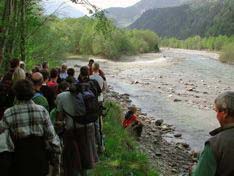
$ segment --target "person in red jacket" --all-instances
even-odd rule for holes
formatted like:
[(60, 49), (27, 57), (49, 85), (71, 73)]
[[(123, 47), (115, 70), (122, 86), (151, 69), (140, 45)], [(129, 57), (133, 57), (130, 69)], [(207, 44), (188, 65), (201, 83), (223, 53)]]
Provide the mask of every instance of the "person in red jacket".
[(140, 137), (142, 132), (143, 126), (143, 125), (139, 119), (138, 119), (136, 114), (137, 110), (138, 109), (134, 106), (130, 107), (129, 106), (129, 111), (125, 114), (125, 118), (122, 125), (123, 125), (124, 128), (126, 128), (130, 127), (133, 132), (134, 133), (136, 137)]

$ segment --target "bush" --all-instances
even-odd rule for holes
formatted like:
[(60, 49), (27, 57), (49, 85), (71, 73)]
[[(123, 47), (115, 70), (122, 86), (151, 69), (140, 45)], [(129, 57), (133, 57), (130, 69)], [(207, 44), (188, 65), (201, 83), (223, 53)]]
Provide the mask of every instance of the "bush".
[(226, 63), (230, 63), (234, 64), (234, 43), (231, 43), (226, 45), (222, 48), (222, 52), (220, 57), (220, 61)]

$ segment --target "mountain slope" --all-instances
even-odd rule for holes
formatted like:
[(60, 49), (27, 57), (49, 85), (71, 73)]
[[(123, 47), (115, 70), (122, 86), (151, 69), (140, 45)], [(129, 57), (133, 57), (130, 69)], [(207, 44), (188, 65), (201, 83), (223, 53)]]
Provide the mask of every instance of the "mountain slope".
[(158, 8), (171, 7), (178, 6), (190, 0), (141, 0), (141, 1), (132, 6), (125, 8), (112, 8), (106, 9), (106, 16), (114, 20), (118, 26), (123, 27), (125, 27), (129, 25), (135, 21), (138, 18), (146, 11), (150, 9)]
[(183, 39), (195, 35), (205, 36), (216, 35), (230, 35), (234, 34), (234, 0), (221, 0), (219, 1), (207, 1), (204, 3), (197, 3), (196, 0), (194, 4), (193, 4), (176, 7), (157, 9), (147, 11), (138, 19), (130, 26), (130, 28), (145, 29), (149, 29), (154, 31), (161, 36), (175, 37)]

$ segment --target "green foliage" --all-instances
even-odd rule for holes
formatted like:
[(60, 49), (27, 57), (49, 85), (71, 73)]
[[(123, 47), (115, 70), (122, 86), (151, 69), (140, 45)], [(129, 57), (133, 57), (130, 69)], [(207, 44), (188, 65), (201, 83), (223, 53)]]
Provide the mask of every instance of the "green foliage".
[(222, 36), (220, 35), (216, 37), (200, 38), (202, 37), (198, 36), (191, 37), (185, 40), (181, 40), (174, 38), (164, 38), (160, 40), (160, 45), (166, 47), (178, 48), (191, 49), (199, 50), (204, 49), (210, 50), (221, 51), (220, 61), (225, 62), (231, 63), (229, 62), (234, 62), (233, 58), (234, 54), (234, 36), (229, 36), (231, 37), (226, 36)]
[(229, 44), (228, 44), (223, 47), (222, 49), (222, 53), (220, 57), (220, 60), (225, 63), (229, 63), (234, 64), (234, 42)]
[(149, 162), (146, 156), (137, 150), (137, 145), (138, 145), (133, 137), (129, 135), (127, 131), (123, 129), (121, 125), (122, 111), (120, 107), (116, 103), (112, 102), (105, 102), (105, 106), (107, 110), (104, 122), (104, 132), (106, 136), (105, 140), (106, 152), (101, 157), (101, 161), (97, 164), (96, 168), (92, 171), (91, 175), (98, 176), (113, 176), (111, 175), (120, 176), (125, 176), (129, 175), (140, 176), (157, 176), (158, 174), (151, 169), (149, 165)]
[(105, 17), (103, 13), (100, 14), (90, 18), (86, 17), (78, 19), (74, 19), (72, 24), (67, 20), (63, 20), (65, 21), (60, 20), (60, 23), (64, 23), (64, 26), (70, 26), (71, 29), (70, 33), (78, 33), (75, 31), (79, 31), (79, 35), (75, 36), (71, 39), (69, 39), (73, 41), (73, 45), (71, 46), (72, 50), (76, 52), (76, 54), (89, 55), (97, 55), (102, 56), (109, 59), (117, 59), (124, 55), (130, 55), (139, 53), (150, 52), (158, 52), (158, 37), (155, 33), (148, 30), (143, 31), (137, 30), (129, 31), (131, 30), (117, 28), (112, 22)]

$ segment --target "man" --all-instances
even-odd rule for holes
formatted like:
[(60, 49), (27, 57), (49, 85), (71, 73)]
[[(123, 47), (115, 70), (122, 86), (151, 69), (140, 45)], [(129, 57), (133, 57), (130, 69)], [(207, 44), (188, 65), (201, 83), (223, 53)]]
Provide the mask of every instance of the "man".
[[(99, 68), (100, 68), (98, 63), (94, 63), (93, 66), (93, 75), (90, 76), (91, 81), (92, 80), (96, 80), (97, 81), (100, 88), (102, 92), (101, 92), (99, 96), (98, 95), (98, 100), (100, 107), (100, 112), (102, 111), (103, 103), (103, 90), (104, 92), (106, 88), (105, 86), (105, 82), (103, 78), (99, 75)], [(95, 123), (95, 131), (96, 137), (98, 148), (98, 152), (101, 153), (104, 151), (104, 144), (102, 134), (102, 119), (101, 112), (99, 118)]]
[(36, 105), (32, 100), (34, 93), (33, 87), (31, 82), (27, 80), (21, 80), (16, 82), (13, 88), (17, 99), (18, 103), (5, 111), (2, 124), (0, 127), (0, 131), (3, 130), (9, 130), (11, 133), (11, 137), (14, 143), (14, 159), (12, 171), (12, 175), (23, 176), (46, 176), (48, 173), (48, 168), (49, 166), (46, 149), (46, 145), (47, 143), (50, 147), (53, 158), (51, 161), (54, 167), (58, 168), (59, 164), (61, 150), (59, 138), (57, 136), (55, 132), (48, 113), (46, 109), (40, 105)]
[[(91, 81), (92, 80), (96, 80), (97, 81), (102, 92), (106, 90), (105, 84), (105, 80), (101, 77), (103, 76), (100, 76), (99, 71), (100, 73), (100, 67), (98, 63), (94, 63), (93, 66), (93, 75), (90, 76)], [(103, 94), (101, 93), (98, 98), (99, 103), (100, 102), (103, 102)]]
[(42, 70), (49, 71), (49, 67), (48, 62), (43, 62), (42, 65)]
[(66, 64), (62, 64), (60, 73), (59, 74), (59, 83), (65, 80), (68, 76), (67, 69), (67, 65)]
[[(94, 60), (92, 59), (90, 59), (88, 65), (89, 71), (89, 75), (90, 77), (93, 73), (93, 68)], [(106, 78), (104, 73), (99, 67), (99, 74), (104, 80), (105, 82), (106, 80)]]
[(215, 104), (214, 109), (216, 112), (216, 117), (219, 122), (221, 127), (209, 133), (213, 136), (205, 143), (205, 147), (201, 155), (198, 163), (196, 168), (193, 173), (193, 176), (234, 176), (234, 168), (233, 164), (234, 158), (234, 92), (229, 91), (219, 95), (215, 100)]
[(53, 88), (49, 87), (47, 84), (49, 80), (49, 76), (50, 76), (48, 71), (44, 70), (42, 70), (41, 73), (43, 77), (43, 82), (41, 87), (40, 90), (43, 96), (47, 99), (49, 106), (49, 112), (54, 108), (56, 107), (55, 103), (56, 95), (57, 95), (55, 91), (54, 92)]
[(88, 69), (89, 75), (92, 75), (93, 73), (93, 66), (94, 60), (92, 59), (90, 59), (88, 65)]
[(31, 80), (33, 84), (33, 88), (35, 92), (34, 95), (32, 99), (34, 102), (35, 103), (44, 107), (49, 113), (49, 105), (47, 99), (42, 95), (41, 90), (40, 92), (43, 82), (43, 76), (40, 72), (36, 72), (32, 74), (32, 76)]
[(65, 80), (67, 82), (71, 85), (77, 82), (76, 78), (74, 77), (75, 73), (75, 70), (73, 68), (69, 68), (67, 71), (68, 76), (67, 77)]
[(50, 89), (53, 89), (54, 93), (57, 94), (58, 88), (58, 81), (57, 83), (58, 77), (58, 70), (56, 68), (52, 68), (50, 72), (50, 81), (48, 82), (47, 83), (48, 86), (52, 88)]
[[(66, 120), (65, 127), (66, 128), (64, 136), (64, 152), (63, 156), (64, 162), (64, 175), (67, 176), (79, 176), (79, 175), (83, 176), (87, 175), (87, 170), (94, 168), (95, 164), (97, 161), (97, 156), (95, 140), (95, 131), (93, 123), (89, 123), (85, 125), (78, 123), (73, 120), (76, 115), (76, 111), (75, 106), (72, 106), (74, 97), (70, 91), (66, 91), (58, 95), (56, 101), (58, 114), (57, 118), (58, 122), (56, 123)], [(88, 67), (82, 67), (79, 77), (79, 82), (88, 82), (89, 80), (88, 71)]]

